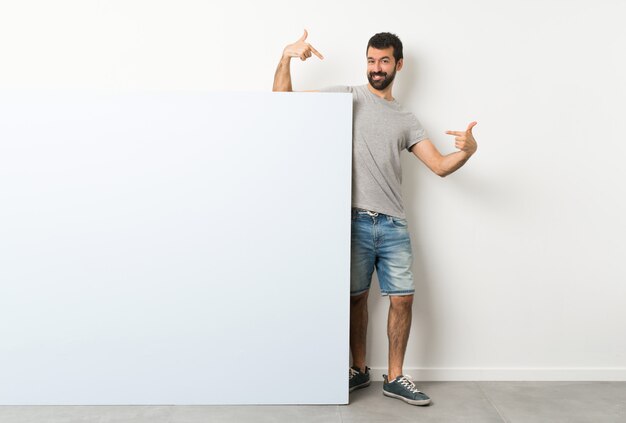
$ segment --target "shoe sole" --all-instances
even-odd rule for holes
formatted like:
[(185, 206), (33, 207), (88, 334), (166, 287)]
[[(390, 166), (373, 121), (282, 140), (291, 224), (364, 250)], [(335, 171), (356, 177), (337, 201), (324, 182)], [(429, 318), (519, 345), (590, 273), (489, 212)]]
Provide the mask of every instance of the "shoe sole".
[(367, 382), (361, 384), (353, 387), (349, 389), (349, 392), (353, 392), (355, 390), (365, 388), (369, 386), (370, 386), (371, 381), (367, 381)]
[(386, 396), (398, 399), (412, 405), (420, 405), (418, 406), (428, 405), (431, 401), (430, 399), (422, 400), (412, 400), (404, 397), (400, 395), (388, 392), (384, 390), (383, 389), (383, 394)]

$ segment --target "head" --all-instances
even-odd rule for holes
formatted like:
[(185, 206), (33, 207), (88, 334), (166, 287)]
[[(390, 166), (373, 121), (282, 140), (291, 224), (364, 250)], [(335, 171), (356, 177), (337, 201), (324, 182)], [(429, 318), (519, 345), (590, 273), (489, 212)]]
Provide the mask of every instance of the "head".
[(370, 38), (367, 47), (367, 76), (371, 86), (377, 90), (383, 90), (390, 86), (394, 79), (396, 72), (402, 68), (403, 62), (403, 52), (402, 43), (398, 37), (394, 34), (385, 32), (376, 34)]

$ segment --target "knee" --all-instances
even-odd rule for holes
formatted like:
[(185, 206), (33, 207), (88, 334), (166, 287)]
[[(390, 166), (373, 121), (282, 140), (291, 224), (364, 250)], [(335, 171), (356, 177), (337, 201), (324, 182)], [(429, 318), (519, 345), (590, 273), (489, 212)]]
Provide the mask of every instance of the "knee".
[(367, 303), (368, 295), (369, 291), (364, 292), (364, 293), (350, 297), (350, 304), (352, 307), (356, 307), (361, 306)]
[(410, 309), (412, 307), (414, 295), (401, 295), (403, 296), (397, 295), (399, 296), (390, 296), (390, 301), (391, 307), (398, 308), (406, 308)]

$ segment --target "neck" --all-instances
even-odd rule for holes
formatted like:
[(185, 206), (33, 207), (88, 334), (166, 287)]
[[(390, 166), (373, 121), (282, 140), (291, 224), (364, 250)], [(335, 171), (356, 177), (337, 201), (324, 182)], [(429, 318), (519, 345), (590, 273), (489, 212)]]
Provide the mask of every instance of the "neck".
[(368, 83), (367, 87), (373, 94), (385, 100), (390, 101), (394, 100), (393, 96), (392, 95), (392, 88), (393, 84), (391, 84), (386, 88), (383, 90), (378, 90), (373, 87), (372, 87), (370, 83)]

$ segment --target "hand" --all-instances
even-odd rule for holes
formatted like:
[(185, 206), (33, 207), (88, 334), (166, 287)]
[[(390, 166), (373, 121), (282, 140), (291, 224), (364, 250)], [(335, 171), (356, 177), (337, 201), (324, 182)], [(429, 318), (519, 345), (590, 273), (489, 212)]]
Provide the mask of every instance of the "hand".
[(470, 154), (474, 154), (477, 149), (477, 144), (474, 138), (472, 131), (473, 127), (478, 123), (474, 121), (470, 123), (465, 131), (446, 131), (446, 134), (455, 135), (455, 147), (460, 150), (466, 152)]
[(314, 54), (321, 59), (323, 59), (323, 57), (315, 48), (305, 41), (308, 35), (308, 33), (305, 28), (303, 36), (299, 40), (292, 44), (286, 46), (283, 52), (283, 56), (292, 57), (299, 57), (303, 61), (310, 57)]

